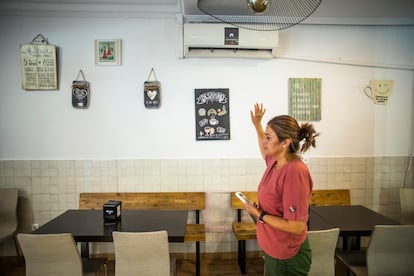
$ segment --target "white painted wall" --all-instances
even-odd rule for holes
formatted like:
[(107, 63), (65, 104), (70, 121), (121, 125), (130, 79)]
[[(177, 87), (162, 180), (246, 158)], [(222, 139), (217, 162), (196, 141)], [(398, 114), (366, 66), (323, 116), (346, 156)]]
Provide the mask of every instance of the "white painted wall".
[[(275, 115), (288, 112), (288, 77), (322, 77), (322, 120), (314, 124), (321, 133), (316, 149), (310, 151), (308, 155), (322, 157), (345, 156), (408, 156), (412, 143), (413, 109), (414, 27), (381, 27), (302, 25), (293, 27), (280, 33), (280, 58), (269, 60), (233, 59), (180, 59), (180, 24), (173, 19), (119, 18), (20, 17), (2, 16), (0, 20), (1, 49), (0, 102), (0, 160), (106, 159), (259, 158), (255, 132), (250, 123), (249, 112), (255, 102), (263, 102), (267, 108), (266, 121)], [(19, 45), (28, 43), (40, 32), (49, 42), (59, 47), (60, 91), (48, 92), (42, 91), (30, 92), (22, 90), (19, 60)], [(195, 137), (194, 88), (230, 88), (231, 141), (197, 141)], [(123, 65), (114, 67), (94, 66), (93, 40), (100, 38), (121, 38), (123, 45)], [(387, 106), (375, 106), (360, 90), (370, 79), (394, 79), (394, 90)], [(78, 110), (71, 107), (71, 84), (81, 68), (91, 85), (91, 104), (87, 110)], [(146, 110), (143, 103), (143, 84), (153, 66), (162, 85), (162, 104), (159, 110)]]

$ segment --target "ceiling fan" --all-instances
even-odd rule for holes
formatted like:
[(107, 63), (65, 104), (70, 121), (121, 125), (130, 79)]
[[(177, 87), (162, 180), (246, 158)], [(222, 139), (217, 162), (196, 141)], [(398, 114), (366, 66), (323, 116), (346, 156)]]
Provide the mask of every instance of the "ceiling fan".
[(322, 0), (197, 0), (197, 6), (202, 12), (222, 22), (230, 24), (242, 28), (261, 31), (271, 31), (285, 29), (297, 24), (301, 22), (311, 15), (319, 6)]

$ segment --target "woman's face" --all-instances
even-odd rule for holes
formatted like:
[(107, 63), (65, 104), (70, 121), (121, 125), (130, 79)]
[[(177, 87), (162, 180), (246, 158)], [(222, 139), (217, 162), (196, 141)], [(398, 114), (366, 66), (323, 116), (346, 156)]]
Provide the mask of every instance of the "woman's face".
[(281, 142), (279, 140), (276, 134), (273, 130), (273, 129), (268, 126), (267, 125), (265, 132), (263, 143), (264, 154), (272, 156), (276, 158), (281, 154), (283, 153), (283, 146)]

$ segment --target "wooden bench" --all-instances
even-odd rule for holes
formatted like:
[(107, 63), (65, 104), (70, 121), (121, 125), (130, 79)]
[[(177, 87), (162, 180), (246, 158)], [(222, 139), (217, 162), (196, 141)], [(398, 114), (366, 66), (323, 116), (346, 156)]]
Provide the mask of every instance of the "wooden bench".
[[(232, 223), (233, 232), (238, 242), (238, 263), (242, 274), (246, 274), (246, 240), (252, 240), (256, 239), (256, 223), (252, 221), (243, 221), (244, 206), (242, 202), (236, 197), (234, 192), (231, 192), (231, 207), (236, 210), (236, 221)], [(345, 189), (336, 189), (334, 190), (314, 190), (312, 193), (310, 205), (350, 205), (350, 191)], [(256, 191), (243, 191), (243, 194), (252, 202), (258, 202), (258, 195)]]
[(182, 210), (195, 211), (195, 224), (186, 224), (185, 241), (192, 242), (196, 242), (196, 275), (200, 275), (200, 242), (206, 240), (205, 225), (200, 223), (200, 212), (205, 209), (205, 192), (145, 192), (126, 192), (124, 193), (80, 193), (79, 205), (79, 209), (102, 209), (103, 204), (110, 200), (117, 200), (122, 202), (122, 209), (157, 210)]
[[(235, 192), (231, 192), (231, 207), (236, 210), (236, 221), (232, 223), (233, 232), (238, 242), (238, 263), (242, 274), (246, 274), (246, 240), (252, 240), (256, 239), (256, 223), (249, 218), (249, 221), (243, 221), (243, 214), (245, 209), (243, 204), (239, 198), (235, 194)], [(258, 193), (251, 191), (242, 191), (243, 194), (248, 198), (250, 202), (258, 202)]]

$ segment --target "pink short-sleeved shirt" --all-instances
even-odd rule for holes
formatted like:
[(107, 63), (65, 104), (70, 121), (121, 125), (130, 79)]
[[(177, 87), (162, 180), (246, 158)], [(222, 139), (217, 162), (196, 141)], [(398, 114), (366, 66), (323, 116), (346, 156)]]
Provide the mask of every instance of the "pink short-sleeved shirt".
[[(258, 193), (259, 205), (261, 209), (269, 214), (285, 218), (291, 220), (308, 221), (308, 210), (313, 183), (307, 166), (299, 159), (293, 160), (279, 169), (274, 169), (276, 160), (267, 155), (265, 159), (267, 168), (258, 187)], [(288, 259), (296, 255), (307, 235), (307, 231), (299, 235), (276, 229), (264, 223), (257, 223), (257, 238), (259, 245), (265, 253), (274, 258), (281, 259)]]

